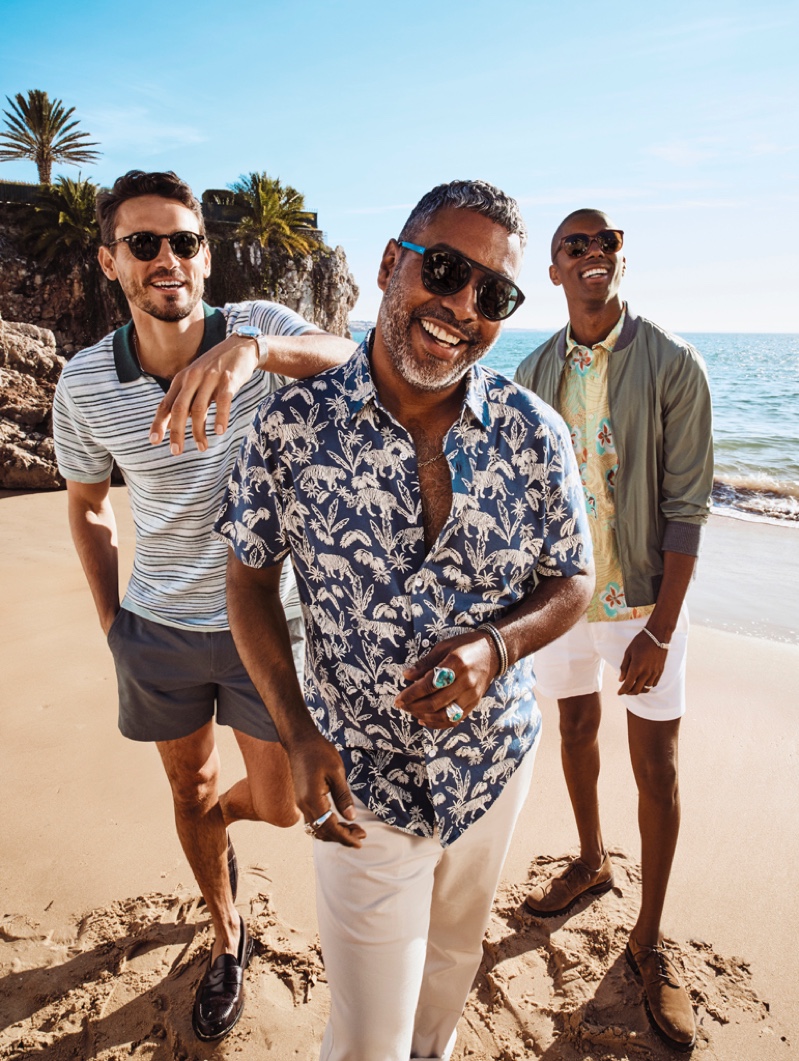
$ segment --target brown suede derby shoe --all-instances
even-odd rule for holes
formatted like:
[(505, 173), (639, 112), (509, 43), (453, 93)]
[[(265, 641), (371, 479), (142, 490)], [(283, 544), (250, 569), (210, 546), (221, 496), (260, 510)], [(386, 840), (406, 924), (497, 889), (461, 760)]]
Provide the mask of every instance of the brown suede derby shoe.
[(625, 952), (628, 964), (643, 987), (645, 1008), (651, 1025), (660, 1038), (675, 1050), (685, 1052), (692, 1051), (696, 1041), (696, 1022), (689, 996), (663, 946), (642, 947), (631, 936)]
[(611, 889), (614, 884), (613, 871), (609, 856), (606, 852), (602, 864), (597, 870), (593, 870), (579, 858), (573, 861), (564, 871), (540, 885), (536, 885), (525, 899), (525, 904), (528, 910), (539, 917), (552, 917), (567, 913), (580, 898), (586, 895), (600, 895)]
[(249, 962), (252, 951), (252, 943), (245, 922), (240, 917), (240, 940), (237, 956), (224, 952), (211, 964), (202, 979), (196, 994), (191, 1024), (197, 1038), (203, 1041), (213, 1041), (221, 1039), (230, 1032), (240, 1018), (244, 1006), (243, 974)]

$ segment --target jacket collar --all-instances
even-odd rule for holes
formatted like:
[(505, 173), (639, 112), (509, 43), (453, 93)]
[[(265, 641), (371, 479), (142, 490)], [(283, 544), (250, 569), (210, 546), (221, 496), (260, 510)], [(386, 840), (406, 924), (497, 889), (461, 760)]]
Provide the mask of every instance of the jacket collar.
[[(631, 344), (635, 337), (639, 326), (640, 320), (627, 303), (626, 319), (615, 346), (614, 352), (624, 349)], [(561, 360), (565, 360), (566, 352), (566, 341), (568, 329), (568, 323), (558, 335), (556, 349)]]

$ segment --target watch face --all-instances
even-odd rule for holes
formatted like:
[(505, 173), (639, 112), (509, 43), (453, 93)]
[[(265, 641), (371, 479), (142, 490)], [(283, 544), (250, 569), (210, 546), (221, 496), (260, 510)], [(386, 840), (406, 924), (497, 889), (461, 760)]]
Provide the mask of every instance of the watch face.
[(237, 335), (250, 338), (258, 338), (261, 334), (260, 328), (250, 325), (244, 325), (236, 328), (235, 331)]

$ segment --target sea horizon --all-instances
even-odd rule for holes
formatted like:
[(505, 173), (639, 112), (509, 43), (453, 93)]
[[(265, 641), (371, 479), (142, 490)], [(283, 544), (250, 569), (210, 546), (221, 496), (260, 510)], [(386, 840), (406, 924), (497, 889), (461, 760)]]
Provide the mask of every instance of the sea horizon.
[[(712, 512), (740, 519), (799, 527), (799, 394), (799, 332), (685, 332), (677, 334), (697, 349), (707, 365), (713, 403), (715, 466)], [(520, 361), (558, 330), (505, 328), (485, 359), (485, 365), (512, 379)], [(351, 321), (352, 338), (360, 343), (366, 332), (352, 326), (371, 322)]]

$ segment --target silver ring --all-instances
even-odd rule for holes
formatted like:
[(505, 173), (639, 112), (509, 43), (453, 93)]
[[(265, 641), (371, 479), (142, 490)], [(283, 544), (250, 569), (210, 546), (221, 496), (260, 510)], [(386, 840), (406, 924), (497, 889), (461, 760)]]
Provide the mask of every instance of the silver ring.
[(444, 667), (433, 667), (433, 686), (438, 689), (444, 688), (454, 683), (456, 675), (452, 669)]
[(446, 707), (445, 712), (450, 722), (455, 724), (461, 721), (464, 716), (464, 711), (458, 704), (454, 702)]
[(333, 813), (332, 808), (314, 821), (306, 824), (305, 823), (304, 830), (308, 836), (315, 836), (318, 829), (330, 818)]
[(646, 685), (643, 687), (644, 691), (649, 691), (653, 689), (653, 686), (649, 685), (649, 686)]

